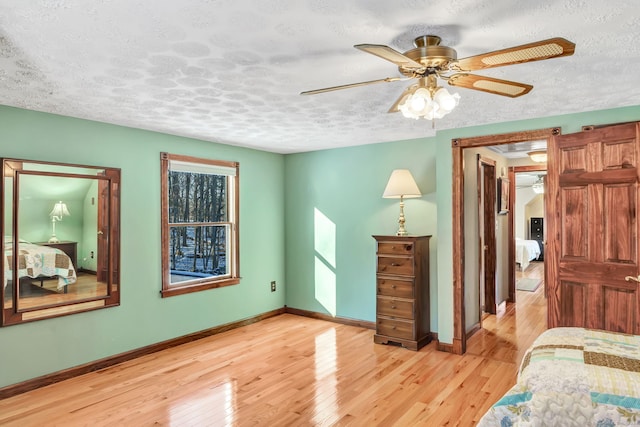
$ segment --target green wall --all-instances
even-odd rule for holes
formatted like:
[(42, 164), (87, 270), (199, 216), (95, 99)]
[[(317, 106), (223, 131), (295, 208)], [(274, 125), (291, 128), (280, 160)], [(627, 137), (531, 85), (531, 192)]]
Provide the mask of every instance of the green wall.
[[(422, 193), (423, 197), (405, 200), (406, 228), (410, 234), (434, 235), (430, 242), (431, 258), (431, 281), (435, 284), (437, 275), (435, 253), (438, 242), (435, 236), (437, 231), (436, 198), (436, 151), (434, 138), (362, 146), (289, 155), (285, 159), (286, 177), (285, 181), (287, 233), (286, 238), (286, 271), (287, 283), (286, 302), (288, 306), (348, 318), (375, 321), (375, 241), (371, 235), (394, 235), (398, 228), (399, 199), (383, 199), (382, 194), (392, 171), (396, 169), (409, 169)], [(436, 305), (438, 286), (432, 286), (432, 329), (437, 330)]]
[[(176, 337), (256, 315), (282, 307), (284, 303), (284, 156), (276, 154), (88, 121), (0, 106), (0, 157), (9, 157), (121, 168), (122, 173), (121, 198), (121, 306), (14, 326), (0, 328), (0, 387)], [(242, 279), (239, 285), (162, 299), (159, 293), (161, 287), (160, 238), (160, 156), (161, 151), (240, 162), (240, 272)], [(279, 284), (277, 292), (271, 293), (269, 284), (273, 279)]]
[[(412, 234), (431, 234), (431, 328), (443, 343), (453, 343), (453, 277), (452, 226), (452, 170), (451, 139), (480, 136), (560, 126), (565, 134), (580, 131), (583, 125), (615, 123), (640, 120), (640, 106), (616, 109), (450, 130), (438, 131), (435, 137), (288, 155), (285, 160), (286, 227), (286, 273), (287, 283), (286, 304), (291, 307), (369, 321), (375, 321), (375, 246), (372, 234), (394, 234), (397, 229), (398, 201), (381, 197), (391, 171), (397, 168), (410, 168), (423, 194), (423, 198), (406, 200), (407, 229)], [(334, 227), (325, 227), (335, 250), (333, 263), (327, 263), (317, 249), (318, 241), (327, 240), (326, 236), (317, 238), (314, 226), (314, 212), (317, 208)]]
[[(375, 235), (396, 233), (399, 201), (380, 197), (393, 168), (410, 168), (424, 196), (406, 200), (407, 229), (412, 234), (431, 234), (431, 328), (443, 343), (452, 343), (453, 332), (452, 253), (452, 176), (451, 139), (561, 126), (564, 133), (578, 132), (583, 125), (640, 120), (640, 106), (443, 131), (434, 137), (288, 155), (275, 154), (105, 124), (4, 107), (0, 107), (0, 156), (122, 168), (122, 304), (118, 307), (15, 326), (0, 328), (0, 387), (140, 347), (286, 306), (372, 322), (375, 318)], [(159, 155), (161, 151), (241, 162), (240, 261), (242, 281), (241, 285), (164, 299), (160, 299), (160, 214)], [(270, 293), (269, 281), (278, 281), (278, 292)]]

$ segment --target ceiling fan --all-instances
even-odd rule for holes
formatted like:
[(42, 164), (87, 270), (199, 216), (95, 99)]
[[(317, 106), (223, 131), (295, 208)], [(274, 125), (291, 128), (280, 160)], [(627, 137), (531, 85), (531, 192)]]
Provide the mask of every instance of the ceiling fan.
[(360, 44), (354, 47), (396, 64), (403, 77), (392, 77), (301, 92), (303, 96), (379, 83), (414, 79), (418, 79), (417, 83), (407, 88), (391, 107), (388, 112), (401, 111), (405, 116), (415, 118), (423, 117), (428, 119), (439, 118), (451, 111), (457, 104), (459, 96), (450, 94), (438, 85), (438, 78), (447, 81), (449, 85), (471, 89), (514, 98), (524, 95), (534, 87), (528, 84), (472, 74), (466, 72), (508, 65), (542, 60), (573, 55), (575, 48), (575, 44), (563, 38), (553, 38), (464, 58), (457, 60), (457, 52), (452, 48), (440, 44), (441, 38), (434, 35), (426, 35), (415, 38), (414, 42), (415, 48), (401, 53), (386, 45)]
[(534, 192), (540, 194), (544, 192), (544, 180), (546, 176), (546, 171), (541, 173), (534, 174), (526, 173), (516, 173), (516, 189), (532, 188)]

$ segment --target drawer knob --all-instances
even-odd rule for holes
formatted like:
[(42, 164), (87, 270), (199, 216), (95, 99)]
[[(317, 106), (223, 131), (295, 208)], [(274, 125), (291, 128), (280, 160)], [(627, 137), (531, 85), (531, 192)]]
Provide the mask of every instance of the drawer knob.
[(394, 266), (399, 266), (402, 264), (396, 263), (390, 263), (392, 264), (390, 265), (396, 267)]
[(395, 324), (393, 327), (392, 325), (392, 329), (395, 330), (396, 328)]
[(391, 308), (394, 309), (397, 307), (394, 305), (392, 305)]
[(391, 286), (392, 289), (395, 289), (396, 287), (395, 283), (394, 285)]

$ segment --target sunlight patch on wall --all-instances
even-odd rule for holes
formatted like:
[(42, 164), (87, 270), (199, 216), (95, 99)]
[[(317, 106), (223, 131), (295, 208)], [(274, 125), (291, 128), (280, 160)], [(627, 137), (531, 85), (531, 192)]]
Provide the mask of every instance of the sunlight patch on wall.
[(317, 254), (323, 257), (326, 262), (333, 268), (335, 268), (336, 244), (336, 226), (332, 221), (316, 208), (314, 210), (314, 248)]
[(314, 239), (315, 261), (315, 298), (331, 315), (335, 316), (337, 312), (336, 293), (336, 277), (335, 273), (336, 263), (336, 226), (332, 221), (316, 208), (314, 208)]
[(316, 256), (315, 261), (315, 298), (331, 315), (335, 316), (337, 312), (336, 308), (336, 280), (335, 273), (325, 265), (323, 261)]

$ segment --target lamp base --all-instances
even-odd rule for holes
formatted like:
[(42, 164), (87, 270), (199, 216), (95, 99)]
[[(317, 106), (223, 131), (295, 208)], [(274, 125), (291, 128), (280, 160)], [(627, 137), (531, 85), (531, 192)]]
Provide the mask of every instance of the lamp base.
[(405, 228), (405, 224), (404, 205), (403, 196), (401, 196), (400, 199), (400, 213), (398, 221), (399, 227), (398, 231), (396, 233), (397, 236), (404, 236), (408, 235), (408, 233)]
[(48, 243), (58, 243), (60, 242), (58, 238), (54, 236), (52, 236), (48, 241)]

